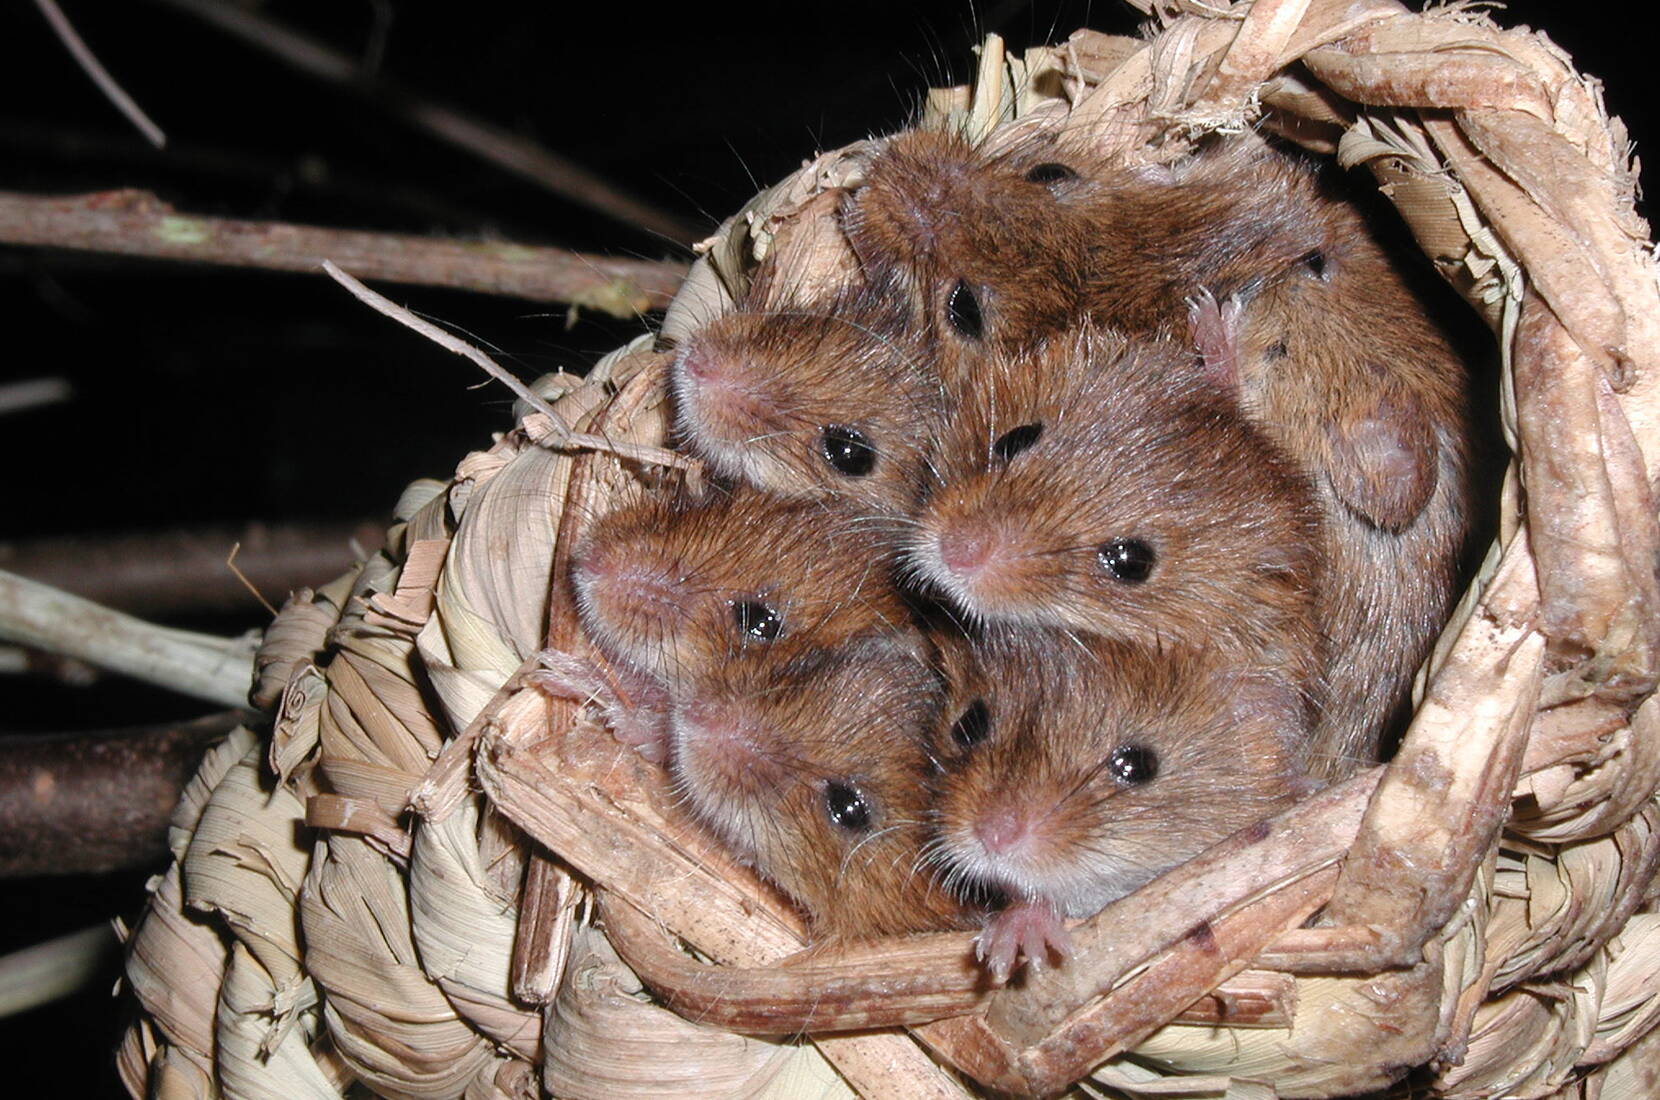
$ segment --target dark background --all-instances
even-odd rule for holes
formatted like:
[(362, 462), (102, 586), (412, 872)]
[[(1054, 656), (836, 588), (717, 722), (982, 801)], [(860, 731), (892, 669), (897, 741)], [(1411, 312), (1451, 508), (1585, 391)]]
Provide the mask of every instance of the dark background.
[[(500, 388), (474, 389), (473, 367), (363, 309), (325, 278), (225, 270), (0, 245), (0, 297), (5, 345), (0, 382), (56, 374), (74, 386), (72, 402), (0, 417), (0, 459), (6, 470), (0, 544), (52, 535), (161, 530), (191, 524), (329, 519), (382, 521), (404, 484), (417, 476), (447, 477), (459, 457), (505, 426), (509, 403)], [(965, 80), (979, 33), (995, 28), (1015, 47), (1062, 39), (1078, 25), (1129, 33), (1137, 23), (1129, 7), (1105, 3), (689, 4), (658, 12), (613, 2), (574, 15), (569, 4), (361, 2), (264, 3), (264, 12), (356, 56), (380, 42), (380, 71), (413, 90), (540, 141), (637, 193), (709, 227), (816, 151), (903, 126), (927, 85)], [(593, 214), (408, 128), (344, 90), (315, 82), (160, 3), (61, 1), (92, 50), (170, 136), (166, 152), (151, 151), (72, 63), (31, 3), (0, 6), (0, 189), (37, 193), (149, 188), (183, 211), (463, 237), (484, 236), (654, 258), (681, 254), (669, 244)], [(9, 1094), (105, 1095), (117, 1091), (110, 1058), (126, 1009), (107, 994), (118, 972), (116, 962), (80, 997), (0, 1023)], [(527, 378), (557, 367), (577, 368), (639, 332), (637, 325), (587, 317), (569, 329), (562, 309), (460, 292), (394, 287), (393, 298), (469, 332)], [(1611, 6), (1516, 3), (1500, 20), (1541, 25), (1589, 71), (1607, 80), (1609, 108), (1626, 119), (1641, 152), (1649, 146), (1649, 72), (1638, 67), (1644, 45)], [(108, 680), (86, 689), (10, 676), (0, 680), (0, 734), (105, 727), (196, 715), (206, 706)], [(0, 885), (0, 953), (138, 908), (145, 874), (15, 881)], [(267, 616), (250, 598), (244, 614), (180, 624), (232, 634), (262, 624)]]

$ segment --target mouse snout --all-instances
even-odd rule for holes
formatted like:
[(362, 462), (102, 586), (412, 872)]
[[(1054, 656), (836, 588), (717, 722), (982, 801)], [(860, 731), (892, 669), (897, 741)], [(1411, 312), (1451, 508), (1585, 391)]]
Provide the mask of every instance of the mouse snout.
[(1033, 833), (1033, 823), (1029, 812), (1013, 804), (1006, 803), (992, 807), (980, 815), (973, 825), (973, 834), (989, 855), (995, 858), (1017, 856), (1027, 845)]
[(682, 706), (676, 723), (677, 749), (683, 760), (696, 765), (694, 770), (730, 792), (754, 794), (779, 788), (786, 777), (783, 763), (773, 754), (764, 750), (766, 732), (761, 722), (745, 708), (726, 700), (694, 699)]
[(992, 556), (997, 541), (991, 532), (981, 527), (964, 524), (948, 527), (940, 532), (938, 538), (938, 550), (942, 564), (954, 573), (968, 575), (978, 573), (987, 563)]
[(686, 587), (672, 571), (642, 555), (631, 561), (627, 553), (609, 547), (585, 557), (572, 568), (573, 583), (581, 603), (590, 614), (605, 620), (633, 617), (643, 612), (650, 616), (675, 614), (682, 610), (686, 600)]

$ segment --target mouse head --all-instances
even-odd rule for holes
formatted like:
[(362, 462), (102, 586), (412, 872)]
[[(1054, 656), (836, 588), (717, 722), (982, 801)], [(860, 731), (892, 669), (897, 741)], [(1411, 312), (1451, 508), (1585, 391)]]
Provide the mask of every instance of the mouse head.
[(670, 382), (676, 406), (677, 429), (686, 447), (716, 473), (786, 497), (844, 499), (874, 510), (901, 512), (913, 507), (922, 473), (924, 442), (932, 432), (938, 398), (917, 346), (890, 302), (867, 290), (850, 290), (812, 307), (770, 308), (756, 303), (713, 319), (683, 344), (671, 368)]
[[(1436, 426), (1458, 432), (1466, 404), (1453, 351), (1421, 302), (1371, 236), (1363, 217), (1347, 203), (1319, 201), (1323, 234), (1316, 245), (1280, 265), (1272, 275), (1219, 303), (1201, 302), (1193, 315), (1195, 340), (1208, 358), (1235, 372), (1244, 407), (1277, 434), (1354, 517), (1385, 532), (1400, 533), (1413, 523), (1435, 495), (1446, 450)], [(1311, 181), (1305, 198), (1315, 203)]]
[(745, 488), (696, 499), (680, 493), (607, 514), (592, 526), (572, 557), (571, 578), (580, 618), (592, 642), (609, 657), (672, 684), (721, 663), (746, 650), (799, 642), (828, 648), (863, 634), (905, 634), (909, 616), (890, 580), (894, 543), (879, 519), (828, 501), (779, 499)]
[(942, 375), (951, 379), (959, 356), (973, 357), (981, 346), (1018, 346), (1064, 326), (1077, 314), (1078, 287), (1085, 284), (1088, 244), (1059, 196), (1106, 186), (1084, 181), (1044, 143), (1032, 140), (994, 156), (953, 135), (916, 131), (895, 136), (871, 164), (863, 183), (843, 204), (843, 225), (852, 248), (869, 280), (890, 286), (910, 301), (917, 320), (934, 341)]
[(998, 887), (1013, 900), (1044, 901), (1062, 915), (1084, 917), (1234, 832), (1286, 808), (1311, 787), (1300, 762), (1308, 734), (1306, 714), (1295, 686), (1236, 657), (1206, 648), (1169, 647), (1161, 651), (1044, 631), (1018, 636), (996, 633), (974, 644), (959, 638), (942, 640), (940, 659), (951, 689), (938, 725), (937, 836), (930, 850), (948, 885)]
[(931, 760), (926, 740), (940, 706), (941, 688), (936, 674), (907, 647), (886, 639), (867, 639), (835, 650), (784, 648), (761, 651), (721, 665), (686, 685), (671, 715), (671, 772), (689, 809), (722, 840), (805, 908), (819, 936), (847, 938), (953, 927), (961, 906), (942, 891), (921, 864)]
[(941, 477), (914, 529), (905, 567), (909, 575), (975, 620), (1005, 624), (1079, 629), (1150, 646), (1166, 643), (1231, 643), (1251, 651), (1285, 646), (1297, 661), (1318, 648), (1313, 602), (1322, 567), (1320, 531), (1310, 488), (1286, 458), (1244, 419), (1226, 391), (1206, 378), (1183, 348), (1145, 341), (1132, 343), (1087, 326), (1031, 355), (994, 361), (953, 412), (936, 463)]

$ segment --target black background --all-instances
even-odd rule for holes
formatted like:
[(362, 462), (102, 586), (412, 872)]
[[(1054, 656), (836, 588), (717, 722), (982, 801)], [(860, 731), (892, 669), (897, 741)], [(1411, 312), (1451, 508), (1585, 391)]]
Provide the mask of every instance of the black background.
[[(48, 535), (147, 530), (213, 521), (383, 518), (404, 484), (417, 476), (448, 476), (457, 458), (505, 425), (509, 401), (499, 389), (474, 389), (473, 367), (370, 313), (322, 277), (221, 270), (0, 245), (0, 382), (56, 374), (73, 384), (73, 402), (0, 417), (0, 459), (6, 471), (0, 542)], [(963, 81), (971, 70), (970, 44), (994, 28), (1015, 48), (1060, 39), (1080, 24), (1129, 33), (1136, 13), (1117, 4), (688, 4), (659, 12), (628, 4), (470, 3), (331, 1), (265, 3), (264, 12), (355, 56), (369, 50), (378, 13), (386, 17), (380, 71), (411, 89), (523, 134), (707, 228), (816, 151), (903, 126), (928, 84)], [(408, 128), (348, 92), (313, 81), (160, 3), (61, 2), (99, 58), (170, 136), (166, 152), (152, 152), (76, 68), (30, 3), (0, 7), (0, 189), (37, 193), (149, 188), (183, 211), (465, 237), (484, 236), (654, 258), (680, 254), (671, 245), (584, 210)], [(0, 1023), (9, 1094), (109, 1095), (117, 1091), (110, 1055), (126, 1010), (108, 996), (115, 967), (80, 997)], [(393, 288), (392, 297), (473, 334), (528, 378), (558, 366), (577, 368), (640, 331), (636, 325), (587, 317), (568, 330), (563, 311), (520, 301), (438, 290)], [(1615, 6), (1536, 3), (1513, 4), (1500, 20), (1542, 26), (1590, 72), (1607, 80), (1609, 104), (1645, 150), (1652, 113), (1641, 37)], [(194, 715), (204, 706), (120, 683), (82, 689), (0, 679), (0, 733), (103, 727)], [(138, 908), (144, 875), (14, 881), (0, 887), (0, 952)], [(263, 624), (265, 615), (251, 600), (244, 617), (189, 625), (231, 633)]]

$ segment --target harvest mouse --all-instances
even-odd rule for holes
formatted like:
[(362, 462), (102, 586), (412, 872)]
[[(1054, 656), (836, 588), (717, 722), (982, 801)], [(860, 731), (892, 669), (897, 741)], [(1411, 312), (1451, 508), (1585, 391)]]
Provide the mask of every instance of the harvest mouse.
[(1206, 149), (1173, 167), (1129, 167), (1093, 158), (1063, 131), (1055, 128), (993, 154), (951, 135), (915, 131), (894, 136), (872, 164), (863, 185), (844, 202), (843, 224), (853, 251), (873, 281), (884, 280), (909, 292), (921, 322), (933, 332), (942, 373), (948, 380), (962, 373), (952, 365), (982, 346), (1019, 348), (1051, 336), (1087, 315), (1122, 331), (1146, 334), (1181, 327), (1188, 299), (1202, 282), (1224, 294), (1246, 284), (1263, 268), (1293, 260), (1316, 245), (1297, 241), (1298, 214), (1279, 201), (1283, 185), (1276, 162), (1237, 142)]
[(928, 850), (949, 888), (984, 885), (1004, 892), (1009, 904), (989, 920), (976, 947), (994, 977), (1006, 980), (1021, 956), (1039, 965), (1069, 948), (1061, 918), (1085, 917), (1238, 830), (1287, 808), (1314, 786), (1303, 772), (1309, 722), (1297, 686), (1245, 657), (1201, 646), (1172, 645), (1157, 649), (1087, 636), (993, 630), (980, 640), (943, 636), (940, 660), (951, 688), (939, 725), (935, 839)]
[(671, 711), (671, 774), (689, 809), (736, 853), (773, 881), (806, 910), (816, 939), (853, 939), (971, 925), (961, 902), (943, 890), (921, 860), (928, 815), (927, 781), (933, 765), (926, 740), (939, 712), (943, 689), (937, 675), (912, 647), (888, 637), (872, 637), (830, 650), (791, 645), (756, 651), (704, 671), (684, 684)]
[(938, 389), (894, 299), (868, 287), (851, 287), (811, 306), (754, 300), (707, 323), (681, 345), (670, 372), (677, 428), (686, 449), (706, 462), (713, 472), (783, 496), (843, 499), (873, 510), (900, 514), (914, 506), (922, 474), (922, 455), (937, 418)]
[(992, 357), (954, 410), (934, 464), (940, 479), (916, 520), (906, 558), (906, 573), (976, 621), (1085, 631), (1144, 645), (1216, 645), (1263, 656), (1318, 701), (1323, 649), (1317, 606), (1325, 573), (1319, 521), (1310, 484), (1289, 459), (1240, 413), (1230, 390), (1211, 379), (1184, 348), (1165, 342), (1126, 339), (1087, 324), (1025, 355)]
[(1308, 220), (1321, 230), (1317, 246), (1234, 294), (1199, 293), (1192, 308), (1193, 336), (1215, 374), (1232, 375), (1247, 413), (1310, 474), (1321, 506), (1331, 586), (1324, 600), (1329, 656), (1330, 701), (1320, 736), (1337, 758), (1376, 759), (1380, 739), (1404, 701), (1413, 674), (1446, 621), (1473, 517), (1471, 379), (1441, 326), (1384, 253), (1355, 207), (1321, 194), (1311, 173), (1298, 169), (1303, 178), (1287, 190), (1312, 211)]
[(580, 621), (590, 641), (611, 664), (611, 675), (636, 704), (612, 723), (614, 732), (655, 761), (663, 759), (667, 697), (681, 684), (749, 649), (800, 641), (829, 648), (861, 634), (891, 634), (908, 639), (910, 616), (890, 580), (895, 545), (879, 521), (831, 501), (782, 499), (740, 487), (695, 498), (682, 490), (610, 513), (594, 522), (574, 552), (570, 576)]

